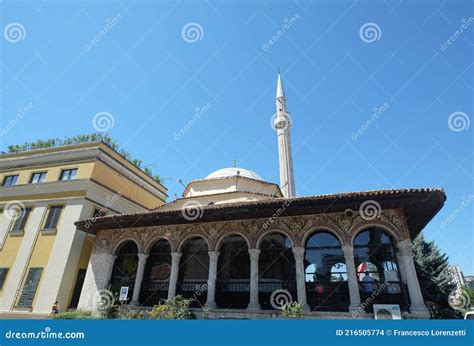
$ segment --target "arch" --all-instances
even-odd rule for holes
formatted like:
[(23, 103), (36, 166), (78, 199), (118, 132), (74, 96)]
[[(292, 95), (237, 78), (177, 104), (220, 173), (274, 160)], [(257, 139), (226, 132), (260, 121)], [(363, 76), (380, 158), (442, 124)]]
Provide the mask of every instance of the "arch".
[(262, 240), (269, 234), (274, 233), (278, 233), (283, 235), (287, 237), (289, 240), (291, 244), (291, 247), (294, 247), (295, 241), (289, 233), (283, 230), (279, 229), (271, 229), (266, 231), (260, 235), (256, 242), (256, 248), (259, 249), (260, 249)]
[(132, 242), (136, 245), (137, 249), (137, 255), (140, 251), (140, 248), (136, 240), (131, 237), (126, 237), (128, 238), (121, 239), (114, 247), (112, 252), (115, 256), (118, 252), (126, 243), (130, 242)]
[(394, 242), (398, 242), (402, 240), (397, 232), (397, 230), (394, 226), (387, 223), (383, 221), (377, 220), (379, 221), (367, 221), (359, 224), (351, 228), (350, 232), (351, 236), (349, 245), (353, 245), (356, 237), (362, 232), (366, 229), (371, 228), (378, 228), (382, 229), (390, 235), (394, 241)]
[(323, 226), (318, 226), (315, 228), (313, 226), (310, 230), (306, 231), (302, 238), (301, 245), (301, 246), (306, 247), (307, 242), (309, 238), (313, 236), (314, 234), (323, 232), (328, 233), (336, 238), (341, 246), (344, 244), (344, 241), (340, 234), (333, 229), (329, 227)]
[(204, 235), (200, 233), (193, 233), (188, 235), (180, 241), (178, 245), (176, 250), (179, 252), (182, 252), (182, 248), (185, 243), (190, 239), (195, 238), (201, 238), (205, 241), (207, 245), (208, 251), (211, 251), (211, 244), (208, 238)]
[(250, 261), (249, 246), (248, 242), (240, 233), (227, 234), (222, 240), (217, 264), (216, 287), (216, 303), (219, 308), (234, 309), (246, 309), (250, 300)]
[(207, 297), (207, 289), (210, 259), (209, 258), (209, 244), (206, 238), (205, 238), (200, 235), (187, 237), (180, 246), (182, 254), (180, 261), (177, 284), (177, 294), (187, 298), (192, 299), (192, 306), (195, 307), (203, 306), (205, 304)]
[(216, 251), (220, 251), (220, 248), (225, 239), (226, 238), (235, 235), (237, 235), (241, 236), (246, 242), (249, 250), (251, 247), (251, 243), (247, 236), (243, 233), (239, 231), (233, 231), (223, 235), (218, 239), (216, 243), (215, 248)]
[[(409, 306), (405, 289), (401, 279), (396, 253), (396, 239), (393, 233), (388, 231), (386, 227), (381, 227), (379, 223), (375, 223), (375, 225), (359, 228), (352, 241), (354, 252), (354, 263), (356, 270), (356, 276), (359, 283), (359, 290), (362, 301), (372, 297), (371, 302), (366, 308), (366, 312), (373, 312), (373, 304), (388, 304), (395, 303), (399, 304), (402, 311), (406, 310)], [(377, 292), (376, 297), (373, 292)]]
[(259, 301), (263, 309), (274, 309), (277, 307), (272, 299), (272, 293), (278, 290), (284, 290), (288, 292), (293, 301), (297, 300), (296, 287), (296, 265), (292, 247), (293, 244), (291, 239), (285, 232), (277, 231), (266, 232), (264, 236), (260, 238), (258, 243), (260, 251), (258, 266), (259, 280)]
[(347, 266), (342, 248), (342, 244), (341, 240), (337, 235), (326, 228), (319, 228), (308, 234), (304, 243), (305, 251), (305, 257), (304, 261), (305, 269), (305, 277), (307, 301), (311, 309), (315, 311), (347, 311), (350, 303), (349, 298), (349, 290), (348, 283)]
[(159, 304), (162, 299), (166, 299), (168, 294), (169, 283), (171, 272), (171, 265), (172, 261), (171, 254), (172, 249), (171, 244), (166, 238), (162, 237), (157, 239), (149, 249), (149, 255), (146, 261), (139, 298), (140, 304), (144, 306), (153, 306)]
[(112, 292), (118, 293), (121, 287), (128, 287), (128, 301), (132, 298), (138, 266), (138, 254), (139, 248), (136, 242), (133, 239), (121, 241), (115, 252), (116, 256), (113, 267), (110, 280), (110, 288)]
[(159, 235), (154, 237), (148, 241), (144, 248), (144, 253), (148, 254), (158, 241), (162, 240), (166, 240), (170, 245), (171, 249), (172, 252), (174, 250), (173, 243), (167, 236), (163, 235)]

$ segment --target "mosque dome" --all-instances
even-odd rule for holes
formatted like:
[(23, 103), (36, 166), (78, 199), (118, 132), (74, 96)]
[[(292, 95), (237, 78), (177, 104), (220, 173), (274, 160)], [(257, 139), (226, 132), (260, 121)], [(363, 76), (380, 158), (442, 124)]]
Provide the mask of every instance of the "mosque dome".
[(235, 167), (231, 167), (229, 168), (225, 168), (217, 170), (205, 177), (206, 180), (211, 179), (226, 178), (239, 176), (253, 179), (261, 181), (264, 181), (262, 177), (261, 177), (256, 173), (252, 171), (242, 168)]

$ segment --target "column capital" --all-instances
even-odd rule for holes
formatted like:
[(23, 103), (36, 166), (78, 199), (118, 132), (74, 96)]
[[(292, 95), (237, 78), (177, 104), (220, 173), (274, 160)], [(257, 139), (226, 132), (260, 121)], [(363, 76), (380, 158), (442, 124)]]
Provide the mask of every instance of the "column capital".
[(295, 258), (295, 260), (298, 259), (303, 259), (304, 257), (305, 252), (305, 248), (303, 247), (293, 247), (292, 250), (294, 254)]
[(220, 252), (216, 251), (208, 251), (208, 254), (210, 258), (210, 261), (217, 261), (218, 257), (220, 254)]
[(139, 262), (143, 261), (147, 261), (146, 260), (149, 256), (149, 254), (147, 253), (138, 253), (137, 255), (139, 259)]
[(399, 241), (397, 244), (397, 248), (398, 248), (401, 255), (406, 256), (413, 256), (412, 245), (411, 240), (406, 239), (408, 240)]
[(342, 250), (345, 256), (348, 257), (353, 257), (354, 250), (353, 245), (343, 245), (342, 248)]
[(182, 255), (182, 253), (180, 252), (171, 252), (172, 259), (175, 260), (179, 260)]
[(261, 250), (259, 249), (248, 249), (249, 254), (252, 256), (252, 255), (257, 256), (260, 254)]

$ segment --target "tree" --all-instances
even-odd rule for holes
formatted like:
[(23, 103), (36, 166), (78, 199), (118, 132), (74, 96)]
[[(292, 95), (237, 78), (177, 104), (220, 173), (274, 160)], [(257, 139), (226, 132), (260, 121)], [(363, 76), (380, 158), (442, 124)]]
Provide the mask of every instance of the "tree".
[[(429, 306), (436, 311), (434, 315), (440, 313), (444, 316), (448, 316), (446, 309), (450, 309), (448, 302), (448, 295), (455, 289), (449, 269), (450, 266), (448, 256), (440, 251), (434, 241), (427, 242), (421, 234), (413, 242), (413, 251), (415, 266), (423, 296)], [(451, 315), (455, 318), (455, 313)]]

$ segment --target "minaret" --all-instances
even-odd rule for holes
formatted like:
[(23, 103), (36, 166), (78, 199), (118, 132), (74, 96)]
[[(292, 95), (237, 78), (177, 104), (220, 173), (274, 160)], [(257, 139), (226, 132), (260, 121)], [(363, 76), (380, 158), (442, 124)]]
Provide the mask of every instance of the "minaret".
[(295, 189), (292, 154), (290, 136), (290, 129), (292, 125), (291, 117), (287, 110), (286, 102), (280, 72), (278, 75), (276, 99), (276, 113), (273, 119), (273, 125), (278, 137), (279, 162), (280, 176), (280, 187), (285, 198), (286, 197), (295, 197)]

